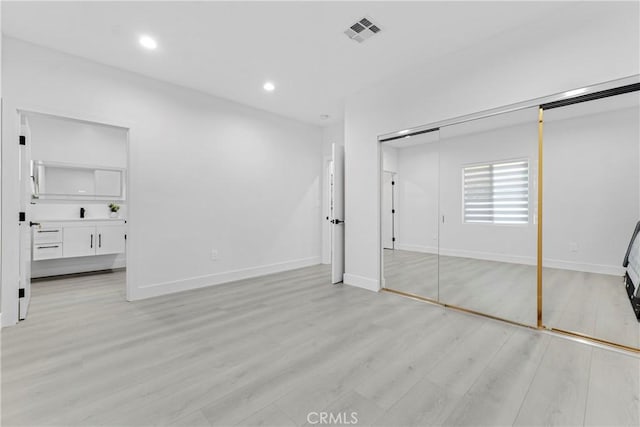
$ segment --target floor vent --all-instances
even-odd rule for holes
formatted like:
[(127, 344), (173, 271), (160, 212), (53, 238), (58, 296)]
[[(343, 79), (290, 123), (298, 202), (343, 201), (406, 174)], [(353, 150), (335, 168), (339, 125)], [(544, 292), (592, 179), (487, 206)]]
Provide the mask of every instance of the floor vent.
[(381, 31), (380, 27), (367, 18), (362, 18), (357, 22), (352, 25), (344, 32), (350, 39), (354, 40), (359, 43), (363, 42)]

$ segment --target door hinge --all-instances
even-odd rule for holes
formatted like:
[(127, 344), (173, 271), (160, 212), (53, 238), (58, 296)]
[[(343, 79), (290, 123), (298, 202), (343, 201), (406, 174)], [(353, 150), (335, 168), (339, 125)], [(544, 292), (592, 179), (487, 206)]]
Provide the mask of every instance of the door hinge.
[(127, 234), (124, 234), (124, 239), (127, 240)]
[(25, 290), (24, 288), (20, 288), (19, 291), (19, 298), (24, 298), (25, 296)]
[(392, 214), (395, 214), (395, 209), (392, 209)]
[(394, 185), (395, 185), (395, 181), (392, 181), (391, 184)]
[(392, 237), (392, 242), (395, 242), (396, 240), (396, 238), (394, 237)]
[(26, 213), (24, 212), (19, 212), (19, 222), (22, 222), (26, 221)]
[(22, 135), (20, 135), (19, 138), (19, 145), (26, 146), (26, 136)]

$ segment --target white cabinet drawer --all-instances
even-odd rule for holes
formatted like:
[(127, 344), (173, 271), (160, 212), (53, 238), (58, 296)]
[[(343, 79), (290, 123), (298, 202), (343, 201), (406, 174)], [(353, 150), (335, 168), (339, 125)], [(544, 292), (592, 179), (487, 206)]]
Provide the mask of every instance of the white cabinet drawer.
[(45, 243), (43, 244), (38, 244), (34, 245), (33, 250), (33, 259), (34, 261), (47, 259), (60, 258), (62, 257), (62, 243)]
[(55, 243), (62, 242), (62, 228), (33, 228), (33, 238), (34, 244)]

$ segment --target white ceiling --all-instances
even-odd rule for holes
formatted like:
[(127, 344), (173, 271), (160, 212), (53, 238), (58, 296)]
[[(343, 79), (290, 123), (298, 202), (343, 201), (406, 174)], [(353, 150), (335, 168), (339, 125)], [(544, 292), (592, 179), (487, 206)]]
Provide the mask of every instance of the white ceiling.
[[(567, 13), (567, 4), (548, 2), (175, 2), (10, 2), (2, 1), (2, 30), (7, 35), (222, 97), (306, 122), (321, 125), (341, 119), (345, 97), (394, 73), (431, 60), (436, 66), (438, 57), (475, 45), (540, 19), (549, 14)], [(348, 39), (342, 32), (362, 16), (368, 16), (383, 28), (382, 32), (361, 44)], [(140, 48), (136, 39), (142, 32), (157, 38), (160, 47), (151, 53)], [(272, 93), (263, 92), (262, 85), (267, 80), (273, 81), (278, 88)], [(321, 113), (331, 115), (330, 120), (320, 121)]]

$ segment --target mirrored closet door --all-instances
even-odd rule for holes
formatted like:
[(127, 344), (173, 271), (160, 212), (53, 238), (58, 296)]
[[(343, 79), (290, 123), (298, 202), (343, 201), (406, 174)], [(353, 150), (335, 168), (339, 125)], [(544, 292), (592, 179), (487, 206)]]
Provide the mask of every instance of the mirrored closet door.
[[(639, 91), (625, 94), (544, 110), (543, 231), (544, 276), (543, 285), (543, 320), (546, 327), (572, 332), (631, 347), (640, 348), (640, 324), (635, 314), (623, 279), (626, 269), (622, 266), (635, 228), (640, 218), (640, 98)], [(632, 251), (629, 271), (640, 268), (640, 254)]]
[(382, 144), (382, 156), (381, 229), (383, 252), (383, 269), (384, 287), (405, 293), (437, 301), (438, 297), (438, 197), (439, 161), (438, 130), (430, 132), (401, 138)]
[(535, 325), (537, 318), (537, 290), (536, 267), (537, 232), (537, 159), (538, 141), (537, 124), (538, 108), (526, 109), (497, 115), (440, 128), (439, 225), (439, 280), (440, 302), (527, 325)]
[(640, 346), (640, 83), (585, 88), (576, 96), (571, 91), (539, 100), (540, 104), (446, 124), (420, 134), (397, 135), (382, 143), (383, 161), (381, 202), (384, 288), (411, 296), (416, 296), (451, 307), (532, 327), (544, 328), (636, 351)]

